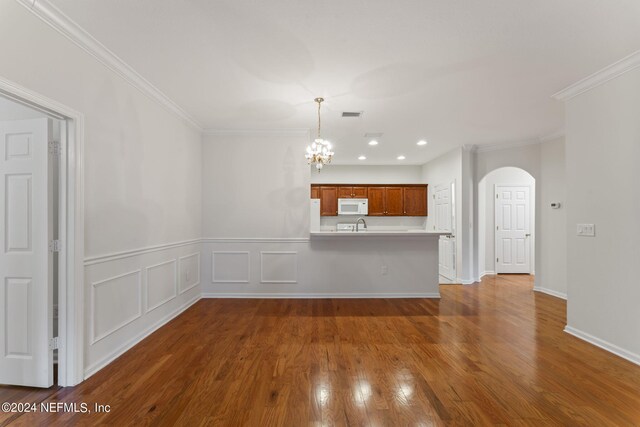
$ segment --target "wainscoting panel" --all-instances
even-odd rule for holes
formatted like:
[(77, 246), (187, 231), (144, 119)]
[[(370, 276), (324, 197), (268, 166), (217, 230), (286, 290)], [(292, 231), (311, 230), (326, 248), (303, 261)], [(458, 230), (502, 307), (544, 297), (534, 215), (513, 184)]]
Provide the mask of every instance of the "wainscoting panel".
[(250, 283), (250, 253), (247, 251), (212, 251), (212, 267), (211, 271), (212, 283)]
[(142, 296), (141, 269), (111, 277), (92, 283), (91, 297), (92, 325), (92, 336), (91, 345), (119, 330), (136, 319), (142, 316)]
[(87, 336), (85, 354), (85, 377), (90, 376), (187, 308), (201, 298), (200, 279), (200, 257), (201, 243), (197, 241), (187, 241), (88, 258), (85, 262), (85, 282), (87, 288), (85, 294), (85, 323), (87, 327)]
[(168, 302), (177, 296), (177, 261), (174, 259), (146, 268), (146, 312), (149, 312)]
[(181, 294), (199, 285), (201, 281), (200, 252), (190, 254), (179, 258), (179, 285), (180, 289), (179, 293)]
[(261, 283), (297, 283), (298, 269), (297, 251), (261, 251)]

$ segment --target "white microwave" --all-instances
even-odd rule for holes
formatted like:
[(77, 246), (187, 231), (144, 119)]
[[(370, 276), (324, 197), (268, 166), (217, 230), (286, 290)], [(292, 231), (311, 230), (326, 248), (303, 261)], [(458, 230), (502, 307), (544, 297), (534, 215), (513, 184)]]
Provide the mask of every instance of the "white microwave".
[(360, 198), (338, 198), (338, 215), (368, 215), (368, 199)]

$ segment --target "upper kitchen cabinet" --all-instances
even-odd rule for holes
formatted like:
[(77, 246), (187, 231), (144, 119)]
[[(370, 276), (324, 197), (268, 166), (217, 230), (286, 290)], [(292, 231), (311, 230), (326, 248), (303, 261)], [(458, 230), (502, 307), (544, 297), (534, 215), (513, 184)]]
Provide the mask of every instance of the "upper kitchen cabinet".
[(311, 199), (319, 199), (320, 197), (320, 192), (319, 187), (313, 186), (311, 188)]
[(339, 186), (338, 189), (338, 198), (367, 198), (368, 194), (367, 187), (365, 186)]
[(411, 187), (403, 187), (403, 205), (404, 207), (403, 216), (427, 216), (427, 186), (415, 186)]
[(320, 216), (336, 216), (338, 213), (338, 187), (332, 186), (323, 186), (319, 187), (320, 209)]
[(368, 186), (368, 204), (369, 211), (368, 215), (373, 216), (403, 216), (403, 187)]

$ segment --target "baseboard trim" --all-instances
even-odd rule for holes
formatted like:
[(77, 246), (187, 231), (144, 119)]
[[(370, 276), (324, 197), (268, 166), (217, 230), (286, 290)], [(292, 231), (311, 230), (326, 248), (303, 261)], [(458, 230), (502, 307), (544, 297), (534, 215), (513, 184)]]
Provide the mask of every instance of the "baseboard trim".
[(496, 272), (494, 271), (485, 271), (481, 273), (480, 274), (478, 280), (479, 281), (481, 281), (484, 276), (491, 275), (496, 275)]
[(564, 332), (600, 348), (616, 355), (637, 365), (640, 365), (640, 355), (634, 353), (626, 350), (618, 346), (601, 339), (582, 331), (567, 325), (564, 329)]
[(197, 294), (197, 295), (174, 311), (159, 320), (148, 328), (125, 343), (97, 362), (85, 369), (84, 374), (84, 381), (90, 377), (108, 365), (157, 330), (175, 318), (201, 299), (202, 298), (201, 294)]
[(463, 285), (470, 285), (477, 282), (477, 280), (473, 279), (461, 279), (459, 278), (455, 280), (459, 283)]
[(207, 293), (202, 293), (202, 298), (238, 299), (354, 299), (358, 298), (365, 299), (402, 298), (440, 298), (440, 293), (348, 293), (257, 293), (215, 293), (209, 292)]
[(533, 289), (534, 291), (543, 293), (565, 300), (567, 300), (567, 294), (550, 289), (541, 287), (534, 287)]

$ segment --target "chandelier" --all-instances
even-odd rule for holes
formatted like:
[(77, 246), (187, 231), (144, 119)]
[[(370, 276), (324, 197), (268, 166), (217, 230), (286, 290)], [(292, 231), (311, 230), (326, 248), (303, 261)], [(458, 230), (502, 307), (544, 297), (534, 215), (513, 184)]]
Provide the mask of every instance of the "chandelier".
[(330, 142), (322, 139), (321, 136), (321, 120), (320, 113), (321, 103), (325, 100), (322, 98), (315, 98), (314, 100), (318, 105), (318, 130), (317, 137), (312, 144), (307, 147), (305, 156), (308, 161), (308, 164), (314, 164), (319, 173), (323, 166), (330, 163), (334, 153)]

